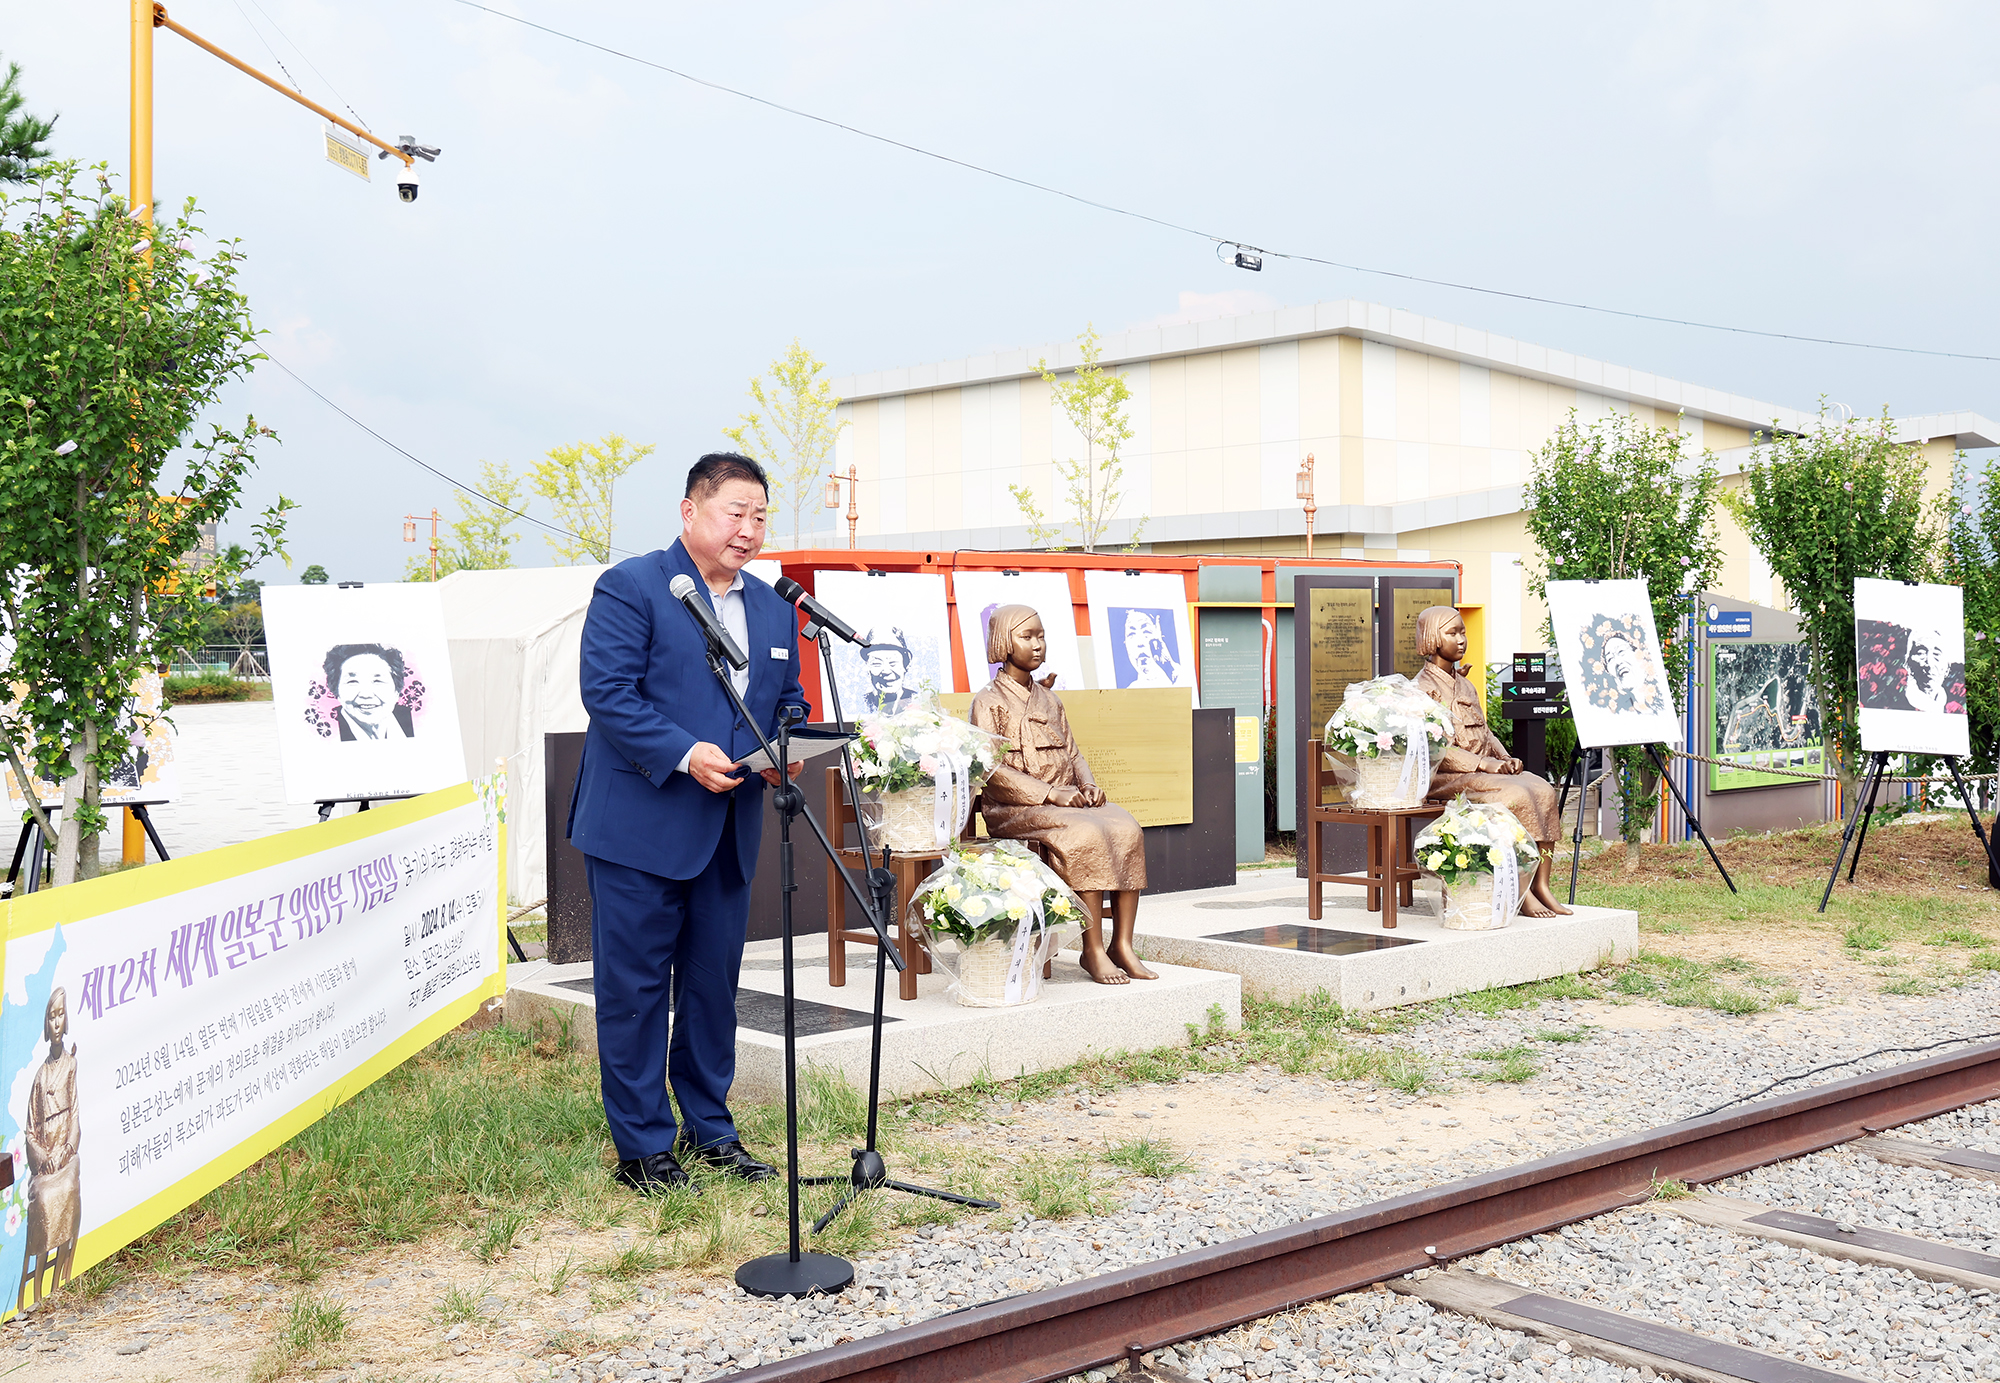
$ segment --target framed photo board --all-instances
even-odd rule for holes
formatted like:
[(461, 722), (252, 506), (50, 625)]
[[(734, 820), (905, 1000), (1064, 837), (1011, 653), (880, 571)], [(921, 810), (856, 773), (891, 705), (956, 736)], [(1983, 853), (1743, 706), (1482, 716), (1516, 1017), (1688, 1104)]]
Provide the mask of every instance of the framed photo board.
[(1177, 573), (1145, 573), (1131, 575), (1108, 571), (1086, 571), (1085, 580), (1095, 656), (1102, 690), (1183, 687), (1196, 696), (1196, 661), (1184, 579)]
[(1857, 699), (1862, 750), (1962, 756), (1969, 752), (1969, 725), (1966, 705), (1963, 598), (1959, 587), (1862, 578), (1855, 581)]
[(1711, 700), (1708, 732), (1710, 757), (1733, 761), (1708, 765), (1710, 792), (1759, 787), (1798, 785), (1806, 780), (1767, 771), (1773, 768), (1818, 775), (1824, 768), (1823, 725), (1810, 674), (1810, 646), (1805, 643), (1717, 641), (1709, 643)]
[(441, 606), (435, 585), (403, 582), (346, 589), (317, 586), (266, 587), (263, 600), (271, 658), (273, 695), (288, 802), (301, 803), (338, 799), (389, 798), (422, 793), (468, 781)]
[(1087, 689), (1067, 574), (1060, 572), (1032, 572), (964, 571), (953, 574), (953, 590), (968, 682), (972, 690), (984, 689), (1002, 666), (985, 660), (987, 630), (993, 611), (1010, 603), (1031, 606), (1040, 615), (1047, 637), (1047, 655), (1041, 675), (1057, 674), (1054, 690), (1061, 692)]
[(1596, 581), (1551, 581), (1547, 587), (1547, 605), (1561, 657), (1579, 741), (1584, 748), (1664, 743), (1678, 747), (1683, 738), (1655, 625), (1648, 587), (1642, 579)]
[(924, 573), (876, 573), (822, 569), (814, 574), (815, 597), (862, 635), (863, 648), (836, 640), (830, 668), (822, 664), (822, 705), (831, 706), (830, 678), (837, 680), (843, 712), (851, 718), (896, 714), (913, 706), (925, 688), (941, 694), (957, 690), (952, 669), (944, 576)]

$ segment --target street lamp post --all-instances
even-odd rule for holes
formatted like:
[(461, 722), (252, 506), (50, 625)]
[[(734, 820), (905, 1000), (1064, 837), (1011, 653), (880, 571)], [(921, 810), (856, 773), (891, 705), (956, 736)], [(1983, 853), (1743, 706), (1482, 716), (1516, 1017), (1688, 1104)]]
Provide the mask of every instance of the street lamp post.
[(837, 471), (830, 472), (825, 491), (825, 507), (830, 510), (838, 510), (841, 496), (841, 487), (844, 481), (847, 487), (848, 508), (846, 515), (849, 531), (849, 547), (851, 551), (857, 547), (856, 534), (858, 519), (858, 477), (856, 465), (851, 464), (845, 477)]
[(1305, 538), (1305, 555), (1310, 558), (1313, 554), (1316, 507), (1314, 483), (1314, 457), (1310, 453), (1297, 473), (1297, 496), (1302, 502), (1306, 519)]
[[(431, 528), (429, 551), (430, 555), (431, 580), (434, 585), (440, 578), (439, 567), (440, 549), (438, 531), (440, 516), (438, 509), (433, 508), (428, 517)], [(403, 527), (403, 541), (410, 544), (418, 541), (417, 525), (425, 520), (423, 515), (405, 515)]]

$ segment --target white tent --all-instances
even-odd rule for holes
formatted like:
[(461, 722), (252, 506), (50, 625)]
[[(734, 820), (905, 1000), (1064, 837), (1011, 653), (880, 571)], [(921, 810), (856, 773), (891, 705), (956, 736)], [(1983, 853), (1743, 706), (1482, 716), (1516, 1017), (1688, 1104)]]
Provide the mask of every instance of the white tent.
[(508, 761), (507, 827), (509, 892), (516, 905), (533, 902), (547, 895), (544, 734), (587, 729), (579, 688), (579, 646), (585, 611), (603, 565), (456, 572), (439, 582), (468, 775), (475, 781), (493, 771), (497, 759)]

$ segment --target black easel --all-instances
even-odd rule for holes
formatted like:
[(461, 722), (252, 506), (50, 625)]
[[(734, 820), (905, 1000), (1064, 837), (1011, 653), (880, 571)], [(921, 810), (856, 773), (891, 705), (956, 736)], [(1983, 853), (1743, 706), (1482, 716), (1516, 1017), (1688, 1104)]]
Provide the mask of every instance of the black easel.
[[(1843, 862), (1848, 862), (1848, 882), (1853, 883), (1865, 841), (1870, 815), (1887, 771), (1889, 751), (1873, 751), (1870, 756), (1870, 764), (1856, 793), (1854, 807), (1843, 829), (1841, 846), (1817, 911), (1824, 914)], [(1956, 755), (1943, 757), (1987, 859), (1989, 868), (1989, 885), (2000, 889), (2000, 858), (1996, 858), (1995, 841), (1988, 836), (1980, 819), (1977, 805), (1959, 770)], [(1854, 846), (1852, 861), (1845, 860), (1850, 839)]]
[(1572, 781), (1576, 782), (1579, 805), (1573, 837), (1572, 870), (1567, 903), (1575, 906), (1583, 835), (1583, 815), (1586, 808), (1587, 782), (1586, 762), (1589, 751), (1579, 745), (1570, 772), (1565, 778), (1559, 799), (1558, 824), (1564, 810)]
[(790, 776), (789, 745), (793, 727), (789, 717), (780, 717), (775, 748), (738, 693), (713, 638), (704, 628), (709, 668), (743, 722), (750, 727), (780, 778), (771, 800), (780, 817), (780, 866), (789, 1252), (764, 1256), (742, 1264), (734, 1277), (739, 1287), (753, 1295), (772, 1297), (838, 1293), (853, 1283), (852, 1263), (833, 1255), (802, 1251), (799, 1198), (793, 900), (797, 888), (791, 834), (792, 820), (802, 815), (817, 835), (842, 886), (846, 886), (875, 929), (883, 953), (900, 971), (903, 961), (884, 929), (878, 904), (881, 885), (870, 875), (878, 899), (864, 897)]
[[(49, 856), (39, 826), (31, 819), (22, 824), (5, 882), (9, 896), (22, 896), (37, 890), (48, 867)], [(147, 807), (158, 803), (108, 803), (107, 805), (124, 807), (141, 825), (161, 861), (168, 861), (171, 857), (147, 811)], [(24, 856), (27, 860), (27, 880), (20, 885)], [(59, 808), (58, 804), (45, 809), (54, 813)]]
[[(889, 1178), (886, 1163), (877, 1148), (881, 1067), (887, 967), (879, 962), (875, 965), (866, 1146), (851, 1150), (853, 1165), (849, 1176), (828, 1175), (803, 1178), (803, 1185), (847, 1184), (849, 1188), (814, 1224), (811, 1232), (819, 1234), (865, 1190), (886, 1189), (975, 1208), (998, 1209), (1000, 1203)], [(875, 925), (885, 950), (889, 949), (885, 923), (891, 919), (896, 901), (894, 879), (888, 867), (889, 851), (884, 847), (881, 866), (868, 872), (876, 903)], [(841, 754), (850, 799), (859, 805), (858, 787), (837, 680), (828, 676), (835, 730), (843, 736)], [(803, 632), (817, 639), (823, 668), (833, 667), (829, 631), (811, 621)], [(864, 861), (872, 856), (866, 821), (859, 809), (855, 812)]]
[(1687, 820), (1701, 840), (1709, 856), (1733, 894), (1738, 891), (1703, 829), (1698, 818), (1674, 781), (1668, 765), (1660, 753), (1657, 745), (1649, 743), (1644, 747), (1661, 777), (1667, 784), (1674, 799), (1680, 806)]

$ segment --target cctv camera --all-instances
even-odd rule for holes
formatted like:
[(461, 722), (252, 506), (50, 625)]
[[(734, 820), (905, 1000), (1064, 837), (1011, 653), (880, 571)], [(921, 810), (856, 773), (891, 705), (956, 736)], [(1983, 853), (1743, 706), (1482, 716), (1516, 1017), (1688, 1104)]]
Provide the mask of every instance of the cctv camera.
[(400, 200), (406, 203), (412, 203), (417, 200), (419, 191), (419, 177), (413, 161), (401, 169), (397, 174), (397, 190)]

